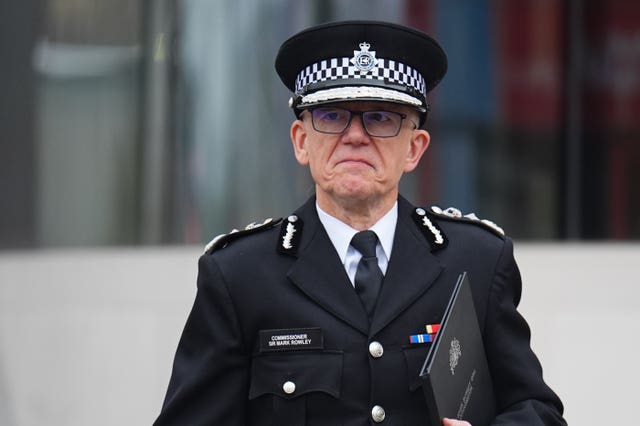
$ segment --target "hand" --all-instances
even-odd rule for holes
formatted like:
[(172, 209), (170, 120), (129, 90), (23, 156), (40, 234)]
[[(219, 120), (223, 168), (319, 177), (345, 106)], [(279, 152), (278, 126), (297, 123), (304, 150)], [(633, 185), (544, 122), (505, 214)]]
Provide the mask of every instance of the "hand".
[(443, 420), (443, 426), (470, 426), (472, 425), (468, 422), (460, 420), (456, 420), (445, 418)]

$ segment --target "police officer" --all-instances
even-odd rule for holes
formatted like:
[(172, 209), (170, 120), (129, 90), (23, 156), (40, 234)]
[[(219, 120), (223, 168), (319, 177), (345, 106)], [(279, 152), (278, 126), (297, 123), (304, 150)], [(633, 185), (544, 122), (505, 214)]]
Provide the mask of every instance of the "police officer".
[[(521, 293), (520, 275), (513, 257), (512, 243), (495, 224), (452, 209), (414, 207), (397, 192), (400, 176), (415, 169), (431, 140), (424, 126), (428, 109), (426, 95), (444, 76), (447, 66), (445, 53), (434, 39), (418, 31), (389, 23), (351, 21), (320, 25), (298, 33), (283, 43), (276, 59), (276, 71), (293, 94), (289, 104), (296, 117), (289, 131), (298, 163), (308, 167), (315, 183), (315, 195), (285, 219), (262, 221), (212, 240), (199, 262), (198, 292), (177, 350), (171, 381), (157, 425), (377, 425), (410, 426), (427, 424), (427, 407), (418, 375), (431, 344), (410, 342), (410, 336), (422, 333), (427, 325), (439, 323), (458, 275), (465, 270), (471, 279), (473, 295), (497, 399), (495, 425), (564, 425), (561, 401), (544, 383), (540, 365), (531, 350), (529, 328), (516, 309)], [(444, 419), (443, 425), (469, 425), (463, 421)]]

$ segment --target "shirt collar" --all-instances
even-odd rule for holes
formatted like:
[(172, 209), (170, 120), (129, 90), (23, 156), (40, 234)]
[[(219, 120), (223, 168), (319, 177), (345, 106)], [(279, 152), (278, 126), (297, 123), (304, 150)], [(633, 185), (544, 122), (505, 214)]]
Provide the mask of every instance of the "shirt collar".
[[(318, 212), (319, 218), (335, 248), (342, 262), (344, 265), (350, 244), (352, 238), (358, 231), (345, 223), (323, 211), (316, 202), (316, 208)], [(382, 248), (387, 258), (390, 259), (398, 216), (398, 203), (396, 201), (391, 209), (377, 222), (369, 229), (373, 230), (377, 235)]]

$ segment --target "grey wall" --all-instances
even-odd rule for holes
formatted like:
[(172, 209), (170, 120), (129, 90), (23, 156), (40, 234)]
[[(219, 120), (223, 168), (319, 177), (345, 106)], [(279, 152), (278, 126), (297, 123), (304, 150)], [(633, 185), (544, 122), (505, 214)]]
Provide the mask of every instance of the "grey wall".
[[(165, 392), (176, 344), (195, 295), (196, 262), (201, 249), (197, 247), (173, 248), (4, 252), (0, 254), (0, 425), (13, 426), (140, 425), (151, 424), (159, 409)], [(522, 312), (526, 315), (533, 330), (533, 345), (543, 364), (547, 381), (561, 396), (566, 406), (566, 417), (570, 423), (585, 426), (624, 423), (637, 401), (635, 386), (640, 380), (637, 358), (639, 353), (640, 311), (636, 286), (640, 245), (518, 244), (515, 251), (524, 277)]]

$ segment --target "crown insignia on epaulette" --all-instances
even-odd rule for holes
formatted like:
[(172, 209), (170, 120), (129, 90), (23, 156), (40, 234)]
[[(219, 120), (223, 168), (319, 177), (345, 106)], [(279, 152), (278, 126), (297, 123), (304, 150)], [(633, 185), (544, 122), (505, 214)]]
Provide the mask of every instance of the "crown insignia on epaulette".
[(268, 218), (261, 222), (253, 222), (249, 224), (242, 230), (234, 229), (228, 233), (219, 235), (213, 238), (205, 247), (204, 253), (210, 253), (218, 249), (223, 248), (231, 241), (244, 235), (262, 230), (269, 229), (279, 223), (280, 219), (275, 220), (272, 218)]
[(463, 214), (460, 210), (453, 207), (450, 207), (446, 209), (442, 209), (437, 206), (432, 206), (431, 211), (437, 215), (449, 219), (453, 219), (475, 223), (483, 226), (498, 235), (504, 238), (505, 234), (503, 229), (495, 223), (489, 220), (480, 218), (475, 215), (475, 213)]

